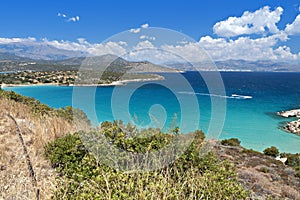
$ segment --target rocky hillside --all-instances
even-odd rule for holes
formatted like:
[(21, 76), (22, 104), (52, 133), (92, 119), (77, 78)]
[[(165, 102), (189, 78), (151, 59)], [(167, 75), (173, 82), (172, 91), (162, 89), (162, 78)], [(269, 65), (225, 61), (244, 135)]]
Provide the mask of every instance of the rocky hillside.
[[(51, 141), (68, 133), (76, 132), (76, 128), (72, 124), (67, 110), (61, 109), (56, 111), (43, 104), (33, 99), (24, 97), (13, 93), (4, 92), (0, 90), (0, 176), (0, 199), (35, 199), (36, 195), (36, 189), (39, 189), (41, 199), (50, 199), (52, 193), (55, 188), (57, 175), (46, 159), (44, 159), (44, 145)], [(26, 158), (24, 154), (24, 150), (19, 138), (17, 129), (13, 120), (8, 117), (9, 114), (14, 117), (20, 129), (35, 175), (37, 183), (36, 188), (32, 183), (32, 179), (29, 172)]]
[(80, 57), (58, 60), (36, 60), (13, 55), (14, 54), (0, 53), (0, 72), (9, 71), (24, 71), (28, 70), (37, 71), (54, 71), (79, 70), (81, 67), (81, 70), (91, 70), (106, 71), (119, 72), (138, 73), (142, 73), (173, 72), (178, 72), (178, 70), (157, 65), (150, 62), (145, 61), (137, 62), (128, 61), (124, 59), (114, 55), (109, 54), (101, 56), (91, 57)]
[(236, 166), (238, 175), (240, 181), (251, 193), (251, 199), (300, 199), (300, 180), (297, 176), (295, 171), (280, 161), (274, 158), (252, 150), (247, 150), (240, 146), (228, 146), (219, 144), (215, 146), (214, 152), (218, 155), (221, 160), (227, 159)]

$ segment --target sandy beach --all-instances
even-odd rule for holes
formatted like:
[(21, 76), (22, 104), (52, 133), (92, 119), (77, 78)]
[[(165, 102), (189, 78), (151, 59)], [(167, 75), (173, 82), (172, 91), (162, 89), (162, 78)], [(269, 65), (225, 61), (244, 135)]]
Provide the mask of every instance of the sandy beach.
[(8, 84), (2, 83), (1, 85), (1, 89), (7, 87), (14, 87), (33, 86), (74, 86), (81, 87), (79, 86), (86, 87), (93, 87), (97, 86), (97, 87), (116, 86), (121, 86), (131, 82), (142, 82), (153, 81), (164, 80), (164, 77), (162, 76), (157, 75), (157, 78), (139, 79), (124, 80), (114, 81), (112, 83), (94, 84), (76, 84), (78, 83), (68, 85), (55, 83), (46, 83), (28, 84)]

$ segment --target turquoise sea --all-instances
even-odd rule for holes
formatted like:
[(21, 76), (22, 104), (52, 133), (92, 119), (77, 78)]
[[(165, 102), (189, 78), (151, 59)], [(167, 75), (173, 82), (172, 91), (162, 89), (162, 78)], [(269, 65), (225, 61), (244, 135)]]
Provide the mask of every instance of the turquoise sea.
[[(80, 87), (84, 91), (95, 90), (95, 105), (93, 105), (96, 111), (97, 119), (94, 123), (105, 121), (111, 121), (115, 119), (120, 119), (125, 116), (124, 122), (131, 121), (126, 119), (126, 110), (123, 105), (118, 103), (126, 99), (128, 92), (134, 90), (128, 102), (128, 110), (131, 118), (138, 124), (142, 126), (151, 125), (157, 118), (157, 124), (161, 123), (165, 124), (164, 129), (176, 126), (183, 117), (192, 123), (198, 108), (200, 112), (199, 128), (207, 132), (211, 117), (211, 104), (212, 98), (219, 99), (227, 99), (225, 123), (219, 139), (236, 137), (240, 139), (243, 146), (261, 151), (266, 148), (271, 146), (275, 146), (279, 148), (281, 152), (289, 152), (293, 153), (300, 152), (300, 137), (283, 131), (279, 129), (280, 124), (290, 119), (285, 119), (276, 115), (277, 111), (296, 108), (300, 108), (300, 73), (242, 72), (221, 72), (227, 94), (223, 95), (209, 93), (205, 83), (201, 77), (197, 72), (187, 72), (182, 74), (193, 88), (193, 92), (185, 90), (176, 79), (175, 74), (162, 74), (166, 79), (162, 81), (146, 82), (142, 83), (129, 83), (124, 86), (94, 87)], [(33, 97), (50, 106), (57, 108), (72, 105), (72, 97), (73, 87), (63, 86), (24, 86), (20, 87), (6, 87), (5, 90), (12, 90), (23, 95)], [(83, 94), (80, 98), (81, 103), (77, 105), (86, 112), (91, 120), (93, 113), (84, 106), (90, 104), (90, 100)], [(180, 106), (183, 100), (189, 112), (183, 116)], [(195, 127), (187, 123), (182, 126), (185, 131), (192, 131), (187, 127)], [(194, 104), (189, 104), (195, 97), (198, 100), (197, 109)], [(162, 86), (164, 85), (172, 85), (172, 89)], [(117, 95), (113, 95), (116, 88), (118, 91)], [(125, 111), (124, 115), (120, 114)], [(162, 123), (165, 119), (166, 123)]]

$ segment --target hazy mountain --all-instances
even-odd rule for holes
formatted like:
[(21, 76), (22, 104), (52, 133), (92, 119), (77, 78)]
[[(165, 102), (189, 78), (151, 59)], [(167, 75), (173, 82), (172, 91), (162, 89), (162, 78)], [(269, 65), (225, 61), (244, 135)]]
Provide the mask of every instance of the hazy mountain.
[(0, 51), (0, 61), (3, 61), (1, 62), (6, 61), (30, 61), (33, 59), (28, 58), (20, 57), (13, 54), (7, 53), (1, 53)]
[(174, 69), (160, 66), (146, 61), (140, 62), (131, 62), (117, 56), (109, 54), (100, 56), (88, 57), (83, 57), (71, 58), (63, 60), (34, 60), (29, 58), (25, 58), (6, 53), (0, 53), (0, 71), (23, 71), (28, 70), (39, 71), (72, 70), (77, 70), (81, 67), (81, 70), (90, 70), (107, 71), (116, 72), (129, 73), (168, 72), (175, 72), (178, 70)]
[(296, 71), (296, 72), (300, 71), (300, 64), (296, 63), (282, 62), (277, 62), (268, 60), (262, 61), (256, 61), (234, 60), (228, 60), (226, 61), (217, 61), (213, 64), (212, 62), (208, 63), (199, 63), (201, 62), (195, 63), (165, 63), (167, 66), (175, 69), (179, 69), (187, 71), (199, 70), (202, 71), (211, 71), (216, 69), (215, 66), (220, 71), (283, 71), (281, 72), (288, 71)]
[(281, 62), (277, 62), (268, 60), (262, 61), (254, 61), (236, 60), (230, 60), (226, 61), (220, 61), (216, 62), (218, 69), (223, 70), (237, 70), (256, 71), (300, 71), (300, 65), (295, 63)]
[(38, 60), (61, 60), (69, 58), (87, 56), (87, 54), (82, 52), (59, 49), (53, 46), (41, 43), (21, 43), (15, 42), (17, 43), (1, 44), (0, 45), (0, 53), (7, 53), (20, 57), (28, 58)]
[(76, 64), (81, 64), (81, 68), (84, 69), (96, 70), (103, 71), (105, 70), (115, 72), (139, 73), (150, 72), (175, 72), (178, 70), (174, 69), (165, 67), (157, 65), (147, 61), (137, 62), (135, 62), (129, 61), (115, 55), (110, 54), (106, 54), (108, 55), (97, 56), (78, 59), (72, 58), (74, 59), (69, 59), (57, 62), (62, 64), (69, 63), (67, 64), (73, 63), (74, 65), (77, 61), (78, 63)]

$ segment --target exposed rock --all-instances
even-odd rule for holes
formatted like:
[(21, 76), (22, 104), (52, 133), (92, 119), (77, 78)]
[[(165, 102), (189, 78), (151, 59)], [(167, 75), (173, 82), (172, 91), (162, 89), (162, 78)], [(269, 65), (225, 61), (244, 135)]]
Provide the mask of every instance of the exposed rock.
[(295, 110), (284, 111), (278, 112), (278, 116), (279, 115), (286, 118), (292, 117), (296, 117), (300, 118), (300, 109), (293, 109)]
[(299, 135), (300, 135), (300, 119), (295, 121), (289, 122), (283, 127), (284, 129), (285, 130), (294, 134)]
[(296, 172), (290, 167), (289, 167), (280, 161), (273, 158), (252, 150), (248, 150), (241, 147), (227, 148), (229, 147), (218, 144), (214, 147), (214, 152), (222, 159), (220, 160), (226, 159), (233, 163), (236, 166), (239, 178), (242, 185), (249, 190), (251, 194), (250, 199), (300, 199), (300, 179), (296, 176)]
[[(291, 133), (298, 135), (300, 135), (300, 119), (294, 121), (286, 123), (285, 127), (284, 125), (283, 128), (283, 129)], [(278, 112), (277, 114), (281, 116), (286, 118), (295, 117), (300, 118), (300, 109), (292, 109), (294, 110), (284, 111)]]
[(281, 161), (283, 163), (284, 163), (288, 160), (287, 159), (285, 156), (284, 158), (276, 157), (276, 160)]

